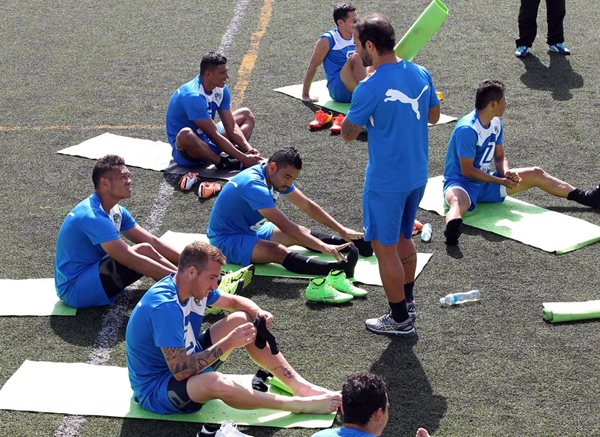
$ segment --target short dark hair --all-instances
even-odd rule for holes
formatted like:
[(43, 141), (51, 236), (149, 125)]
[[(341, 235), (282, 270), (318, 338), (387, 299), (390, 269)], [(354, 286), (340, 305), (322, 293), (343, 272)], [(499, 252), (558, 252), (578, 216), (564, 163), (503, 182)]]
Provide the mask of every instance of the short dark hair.
[(101, 177), (105, 176), (109, 172), (117, 169), (120, 167), (125, 165), (125, 162), (123, 158), (117, 155), (106, 155), (97, 160), (92, 172), (92, 179), (94, 186), (94, 188), (98, 188)]
[(342, 400), (344, 423), (364, 426), (368, 423), (373, 414), (380, 408), (385, 411), (387, 407), (387, 396), (385, 383), (381, 377), (369, 372), (364, 371), (351, 374), (344, 383), (342, 389)]
[(484, 80), (479, 86), (476, 93), (475, 106), (477, 110), (481, 110), (485, 109), (490, 102), (495, 101), (500, 101), (505, 93), (505, 85), (501, 82), (497, 80)]
[(200, 65), (200, 75), (202, 76), (205, 72), (213, 70), (217, 65), (227, 64), (227, 59), (224, 55), (219, 52), (210, 51), (203, 56)]
[(333, 13), (333, 18), (336, 25), (337, 25), (337, 21), (341, 19), (345, 20), (350, 12), (356, 11), (356, 7), (350, 3), (338, 3), (334, 6)]
[(188, 266), (193, 266), (200, 271), (203, 270), (207, 263), (209, 258), (217, 262), (223, 266), (226, 262), (226, 258), (219, 249), (204, 241), (197, 240), (187, 245), (181, 253), (179, 258), (178, 271), (184, 271)]
[(290, 146), (286, 146), (278, 150), (269, 158), (268, 163), (275, 162), (278, 167), (292, 166), (300, 171), (302, 168), (302, 160), (299, 153), (294, 147)]
[(385, 54), (393, 51), (396, 43), (394, 29), (389, 19), (383, 15), (376, 13), (372, 13), (358, 20), (355, 26), (360, 41), (363, 47), (364, 47), (367, 41), (371, 41), (374, 45), (378, 54)]

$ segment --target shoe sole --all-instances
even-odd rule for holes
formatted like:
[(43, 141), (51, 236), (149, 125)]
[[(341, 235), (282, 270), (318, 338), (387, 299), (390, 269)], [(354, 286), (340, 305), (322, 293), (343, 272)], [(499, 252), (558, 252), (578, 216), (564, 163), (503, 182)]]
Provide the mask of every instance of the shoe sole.
[(385, 335), (397, 337), (414, 336), (416, 335), (416, 331), (414, 327), (410, 328), (412, 329), (408, 331), (382, 331), (376, 330), (372, 328), (365, 324), (366, 329), (371, 332), (380, 335)]
[(347, 298), (345, 297), (332, 299), (330, 298), (322, 298), (318, 300), (312, 299), (305, 296), (305, 297), (308, 302), (315, 303), (319, 303), (338, 304), (342, 304), (350, 302), (353, 298), (350, 294), (349, 296), (351, 297)]

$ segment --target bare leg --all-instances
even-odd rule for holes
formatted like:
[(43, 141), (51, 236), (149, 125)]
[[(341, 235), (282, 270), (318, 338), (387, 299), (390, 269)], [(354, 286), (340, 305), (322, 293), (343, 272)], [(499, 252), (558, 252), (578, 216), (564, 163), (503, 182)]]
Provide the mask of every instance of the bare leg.
[(511, 171), (518, 173), (522, 180), (516, 187), (507, 189), (507, 194), (512, 195), (524, 191), (533, 187), (537, 187), (554, 196), (562, 198), (566, 198), (569, 193), (576, 188), (564, 181), (560, 180), (549, 174), (539, 167), (532, 167), (530, 168), (515, 169)]
[(382, 279), (383, 285), (387, 298), (390, 303), (399, 303), (405, 299), (404, 291), (405, 275), (404, 268), (399, 254), (400, 250), (399, 245), (401, 243), (385, 246), (380, 244), (378, 240), (372, 240), (372, 245), (378, 261), (380, 275)]
[(176, 147), (193, 160), (202, 161), (207, 161), (217, 165), (220, 161), (220, 157), (210, 149), (207, 143), (202, 140), (196, 135), (192, 129), (188, 128), (183, 128), (178, 134), (176, 138)]
[(204, 403), (213, 399), (220, 399), (233, 408), (248, 409), (267, 408), (302, 413), (326, 414), (337, 410), (341, 404), (341, 393), (332, 393), (306, 397), (296, 396), (282, 396), (258, 391), (240, 385), (224, 375), (217, 372), (211, 372), (192, 376), (187, 382), (187, 391), (191, 399), (199, 403)]
[(449, 188), (446, 192), (445, 196), (446, 202), (449, 206), (449, 210), (446, 215), (445, 220), (447, 224), (452, 219), (462, 218), (463, 214), (466, 212), (470, 205), (470, 201), (469, 197), (466, 192), (462, 189), (458, 188)]
[(247, 141), (250, 141), (255, 125), (255, 116), (249, 108), (244, 107), (237, 110), (233, 112), (233, 116), (236, 124)]
[(275, 263), (282, 264), (289, 253), (285, 246), (273, 241), (259, 240), (253, 250), (251, 260), (253, 263), (258, 264)]
[(346, 87), (348, 91), (352, 92), (356, 87), (360, 81), (366, 77), (367, 73), (366, 67), (363, 66), (362, 61), (358, 54), (354, 53), (350, 59), (348, 59), (340, 71), (340, 77), (342, 81)]
[(415, 277), (417, 258), (416, 248), (412, 239), (407, 239), (402, 235), (400, 235), (400, 240), (397, 246), (397, 252), (403, 266), (404, 272), (404, 277), (405, 283), (409, 283), (414, 281)]

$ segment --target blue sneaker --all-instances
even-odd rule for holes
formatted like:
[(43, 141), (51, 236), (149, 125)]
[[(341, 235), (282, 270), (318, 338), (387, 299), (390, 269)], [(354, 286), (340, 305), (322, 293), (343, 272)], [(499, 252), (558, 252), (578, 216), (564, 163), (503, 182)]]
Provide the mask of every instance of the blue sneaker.
[(524, 58), (529, 55), (529, 47), (522, 45), (520, 46), (518, 46), (515, 52), (515, 56), (518, 58)]
[(556, 43), (558, 44), (549, 45), (548, 48), (548, 53), (553, 53), (562, 55), (566, 56), (571, 54), (570, 50), (562, 43)]

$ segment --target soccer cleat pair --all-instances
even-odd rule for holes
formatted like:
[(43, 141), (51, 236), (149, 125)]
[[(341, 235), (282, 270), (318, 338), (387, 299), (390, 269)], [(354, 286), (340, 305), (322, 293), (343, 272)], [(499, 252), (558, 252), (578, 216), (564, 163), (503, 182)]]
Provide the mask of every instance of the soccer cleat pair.
[[(229, 272), (222, 275), (218, 288), (221, 292), (235, 295), (239, 293), (243, 288), (247, 288), (252, 281), (255, 269), (255, 265), (251, 264), (248, 266), (238, 270)], [(216, 315), (220, 314), (224, 311), (219, 308), (207, 307), (205, 311), (206, 314)]]
[(330, 129), (331, 135), (337, 135), (341, 133), (341, 126), (343, 121), (345, 117), (343, 114), (338, 114), (335, 118), (332, 113), (327, 113), (320, 109), (318, 109), (315, 114), (315, 119), (309, 123), (310, 130), (319, 130), (323, 128), (328, 124), (333, 123)]
[(315, 278), (311, 280), (304, 294), (306, 299), (311, 302), (320, 302), (336, 304), (346, 303), (356, 297), (366, 297), (367, 291), (357, 287), (347, 278), (345, 273), (341, 270), (332, 270), (326, 278)]

